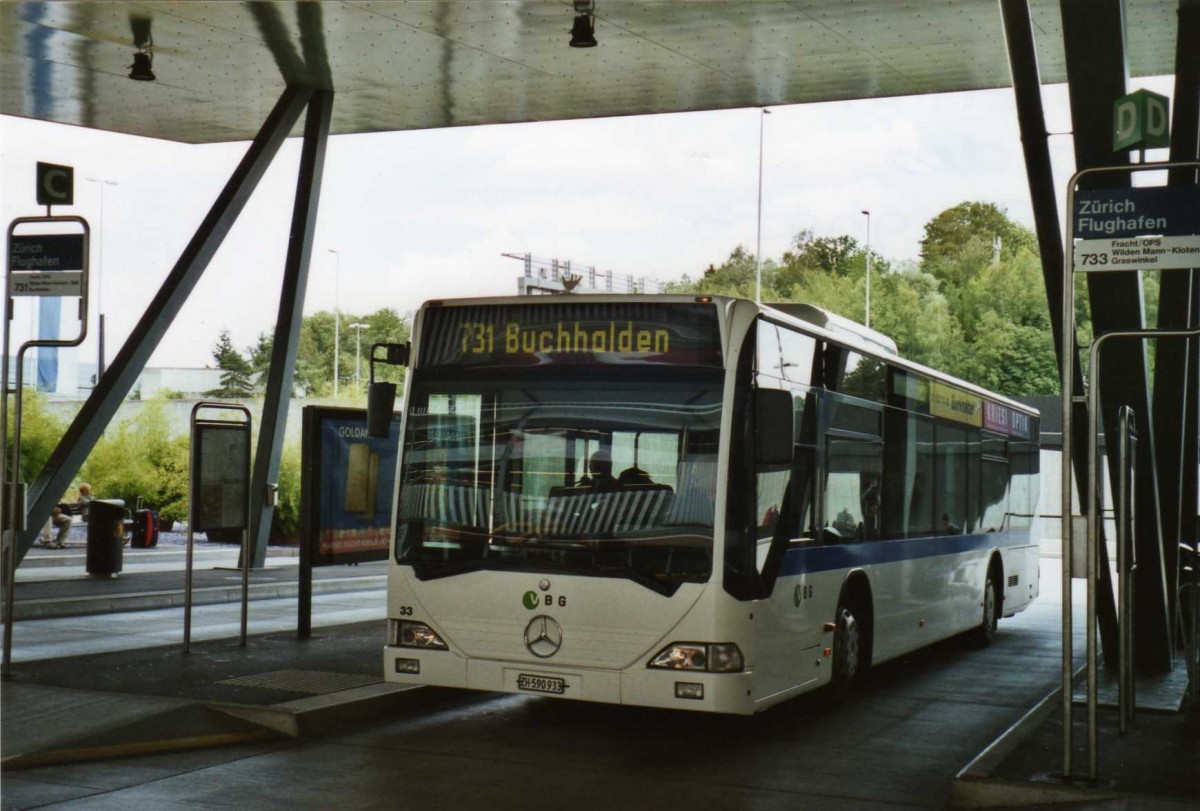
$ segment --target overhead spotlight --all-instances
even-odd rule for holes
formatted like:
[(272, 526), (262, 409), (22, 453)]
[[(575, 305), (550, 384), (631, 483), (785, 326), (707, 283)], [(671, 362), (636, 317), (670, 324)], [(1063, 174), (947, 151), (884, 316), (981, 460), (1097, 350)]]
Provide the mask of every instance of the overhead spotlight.
[(571, 32), (570, 47), (577, 48), (585, 48), (596, 47), (598, 43), (594, 34), (594, 0), (574, 0), (574, 7), (576, 14)]
[(138, 81), (155, 81), (156, 77), (152, 70), (152, 54), (146, 51), (139, 51), (134, 54), (133, 63), (130, 67), (129, 78)]
[(152, 70), (153, 52), (152, 22), (151, 18), (138, 14), (131, 14), (129, 18), (133, 44), (136, 49), (128, 78), (139, 81), (154, 81), (156, 77)]

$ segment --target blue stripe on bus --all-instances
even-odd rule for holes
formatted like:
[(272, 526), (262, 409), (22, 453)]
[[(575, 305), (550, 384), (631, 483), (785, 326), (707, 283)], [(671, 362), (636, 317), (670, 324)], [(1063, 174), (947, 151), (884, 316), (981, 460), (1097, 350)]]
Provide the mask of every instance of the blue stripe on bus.
[(966, 535), (940, 536), (882, 541), (870, 541), (822, 546), (801, 545), (792, 547), (785, 553), (779, 576), (843, 569), (973, 551), (1018, 545), (1018, 539), (1006, 533), (983, 533)]

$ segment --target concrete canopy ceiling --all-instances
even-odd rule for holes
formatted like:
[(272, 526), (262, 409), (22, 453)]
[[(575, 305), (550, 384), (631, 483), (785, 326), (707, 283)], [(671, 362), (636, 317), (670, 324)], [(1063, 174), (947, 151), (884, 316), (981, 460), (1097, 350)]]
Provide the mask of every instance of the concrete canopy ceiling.
[[(567, 47), (575, 11), (570, 0), (392, 0), (388, 2), (92, 2), (0, 3), (0, 113), (196, 144), (251, 139), (288, 82), (335, 90), (333, 134), (745, 107), (958, 91), (1010, 85), (998, 0), (595, 0), (595, 49)], [(1173, 72), (1177, 0), (1126, 0), (1127, 59), (1132, 76)], [(1066, 81), (1059, 0), (1031, 0), (1043, 82)], [(156, 82), (130, 80), (135, 40), (149, 29)]]

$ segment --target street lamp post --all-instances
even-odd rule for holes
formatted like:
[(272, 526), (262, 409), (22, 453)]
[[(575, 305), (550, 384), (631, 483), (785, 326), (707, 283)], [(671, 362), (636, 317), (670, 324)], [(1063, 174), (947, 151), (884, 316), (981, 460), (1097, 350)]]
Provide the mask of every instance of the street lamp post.
[(338, 250), (328, 249), (335, 257), (335, 338), (333, 372), (333, 393), (336, 398), (339, 391), (339, 366), (340, 344), (340, 254)]
[(99, 184), (100, 194), (100, 216), (97, 231), (97, 269), (95, 289), (97, 302), (98, 324), (98, 358), (96, 378), (97, 386), (105, 370), (105, 348), (104, 344), (105, 328), (104, 322), (105, 318), (102, 306), (102, 278), (103, 256), (102, 252), (104, 228), (104, 214), (105, 186), (115, 186), (120, 185), (115, 181), (102, 178), (89, 178), (85, 181)]
[(760, 121), (760, 134), (758, 180), (757, 223), (756, 260), (756, 303), (761, 304), (761, 227), (763, 172), (763, 140), (765, 124), (765, 116), (771, 113), (764, 106), (761, 110)]
[(360, 360), (361, 340), (361, 331), (370, 325), (362, 322), (354, 322), (347, 326), (356, 331), (355, 371), (355, 384), (356, 390), (361, 392)]
[(866, 283), (865, 316), (864, 325), (869, 328), (870, 324), (870, 282), (871, 274), (870, 231), (870, 210), (862, 210), (861, 213), (866, 216), (867, 231), (866, 236)]

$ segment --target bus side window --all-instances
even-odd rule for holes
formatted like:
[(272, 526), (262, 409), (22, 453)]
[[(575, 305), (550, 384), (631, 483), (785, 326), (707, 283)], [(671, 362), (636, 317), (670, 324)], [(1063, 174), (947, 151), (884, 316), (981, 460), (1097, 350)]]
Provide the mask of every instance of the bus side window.
[(969, 465), (968, 460), (968, 431), (964, 428), (939, 424), (936, 427), (936, 485), (937, 500), (935, 511), (939, 517), (939, 533), (944, 534), (956, 534), (971, 530), (967, 524), (968, 510)]
[(834, 543), (846, 543), (879, 539), (882, 478), (882, 442), (836, 437), (829, 437), (826, 444), (827, 472), (825, 493), (826, 541)]

